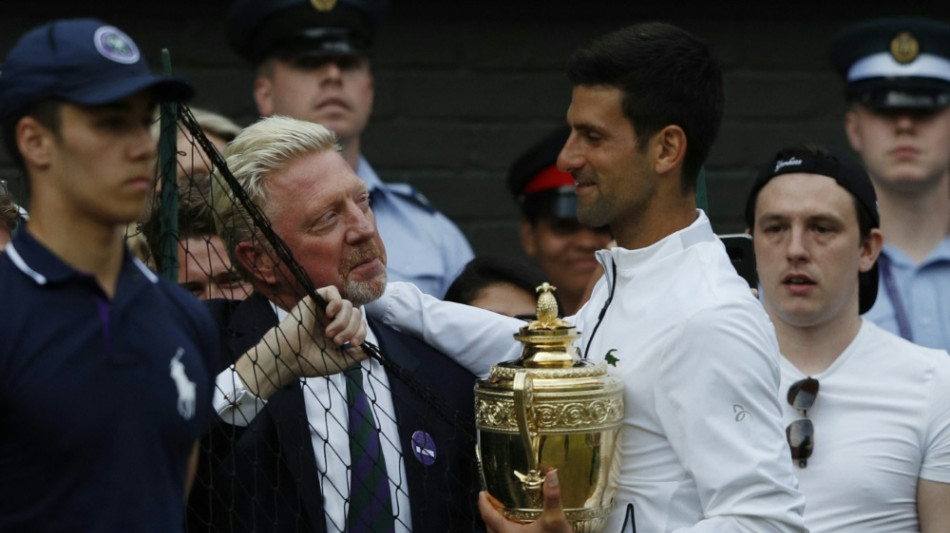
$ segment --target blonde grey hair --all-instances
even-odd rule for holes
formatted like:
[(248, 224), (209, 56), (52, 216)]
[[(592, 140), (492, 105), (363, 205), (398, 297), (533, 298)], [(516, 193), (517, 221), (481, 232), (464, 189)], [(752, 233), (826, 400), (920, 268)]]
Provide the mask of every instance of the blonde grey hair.
[[(326, 150), (339, 150), (334, 133), (322, 125), (278, 115), (262, 119), (245, 128), (227, 146), (223, 154), (228, 168), (239, 183), (248, 198), (257, 208), (266, 213), (267, 181), (271, 174), (284, 168), (292, 162), (315, 152)], [(240, 201), (219, 173), (215, 171), (211, 197), (217, 232), (226, 246), (234, 264), (245, 274), (249, 274), (234, 255), (235, 248), (239, 243), (260, 238), (260, 234), (248, 210)]]

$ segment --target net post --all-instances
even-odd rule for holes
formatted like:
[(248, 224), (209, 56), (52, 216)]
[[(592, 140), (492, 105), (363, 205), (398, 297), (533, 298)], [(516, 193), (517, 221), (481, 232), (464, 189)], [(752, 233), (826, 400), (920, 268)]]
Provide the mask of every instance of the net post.
[[(160, 103), (159, 163), (161, 186), (159, 206), (161, 210), (160, 223), (160, 247), (161, 267), (160, 276), (177, 283), (178, 275), (178, 204), (179, 194), (177, 176), (177, 103), (172, 101)], [(171, 65), (170, 54), (167, 48), (163, 48), (161, 53), (164, 74), (171, 75)]]

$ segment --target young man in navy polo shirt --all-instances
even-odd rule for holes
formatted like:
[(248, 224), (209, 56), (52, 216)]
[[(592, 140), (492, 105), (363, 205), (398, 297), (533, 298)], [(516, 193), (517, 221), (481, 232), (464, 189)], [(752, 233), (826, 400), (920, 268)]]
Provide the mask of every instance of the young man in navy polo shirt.
[(0, 301), (17, 303), (0, 308), (0, 499), (0, 531), (173, 531), (182, 529), (188, 461), (209, 416), (211, 383), (202, 358), (218, 350), (215, 324), (196, 299), (173, 284), (161, 280), (130, 255), (123, 242), (124, 225), (139, 216), (153, 182), (157, 146), (149, 131), (157, 100), (186, 99), (193, 92), (183, 80), (152, 75), (134, 42), (119, 30), (95, 19), (59, 20), (28, 31), (10, 51), (0, 76), (0, 116), (6, 148), (24, 172), (30, 188), (30, 220), (0, 257)]

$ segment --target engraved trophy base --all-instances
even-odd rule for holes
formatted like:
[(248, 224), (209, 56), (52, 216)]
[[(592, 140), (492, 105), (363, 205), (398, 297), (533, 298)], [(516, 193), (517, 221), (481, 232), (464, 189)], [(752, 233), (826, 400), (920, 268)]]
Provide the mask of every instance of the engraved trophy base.
[[(609, 504), (599, 508), (565, 508), (563, 510), (567, 519), (574, 528), (574, 533), (600, 533), (606, 521), (607, 516), (611, 509), (611, 505)], [(522, 522), (531, 522), (535, 520), (540, 516), (541, 512), (536, 509), (505, 509), (505, 515), (510, 519)]]
[[(505, 379), (498, 383), (481, 382), (476, 391), (476, 420), (479, 428), (477, 453), (484, 488), (504, 505), (503, 512), (512, 519), (532, 521), (540, 515), (543, 504), (541, 485), (526, 481), (536, 478), (539, 482), (548, 468), (556, 468), (559, 474), (561, 497), (566, 517), (577, 532), (597, 533), (604, 525), (611, 506), (613, 489), (608, 482), (610, 468), (617, 450), (623, 413), (620, 382), (606, 378), (604, 364), (592, 365), (581, 363), (577, 368), (535, 371), (531, 389), (531, 435), (527, 454), (524, 436), (519, 430), (517, 409), (513, 391), (504, 388)], [(503, 378), (514, 370), (503, 365), (493, 367), (494, 376)], [(600, 374), (601, 380), (593, 379), (592, 374)], [(563, 374), (559, 379), (554, 373)]]

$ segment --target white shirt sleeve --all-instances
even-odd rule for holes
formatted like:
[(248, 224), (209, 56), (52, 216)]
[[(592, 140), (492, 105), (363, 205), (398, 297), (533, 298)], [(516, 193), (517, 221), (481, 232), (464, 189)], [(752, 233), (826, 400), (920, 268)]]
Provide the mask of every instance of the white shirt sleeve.
[(233, 425), (243, 427), (248, 426), (253, 419), (266, 405), (266, 401), (249, 392), (243, 380), (231, 365), (230, 367), (219, 374), (216, 378), (216, 384), (212, 399), (212, 404), (215, 411), (224, 422)]
[(924, 454), (920, 472), (920, 478), (941, 483), (950, 483), (950, 360), (942, 352), (936, 355), (935, 366), (930, 386), (930, 391), (932, 400), (930, 407), (927, 411), (928, 417), (928, 424), (923, 445), (924, 449)]
[(705, 518), (689, 528), (677, 529), (676, 533), (749, 532), (799, 532), (805, 530), (802, 521), (804, 499), (798, 490), (785, 437), (778, 397), (780, 378), (778, 346), (768, 331), (767, 321), (749, 321), (754, 314), (742, 309), (743, 303), (697, 313), (679, 326), (680, 331), (663, 351), (659, 380), (656, 384), (656, 410), (676, 455), (695, 481)]
[(492, 365), (518, 358), (522, 345), (512, 337), (525, 323), (521, 320), (467, 305), (443, 301), (422, 292), (413, 284), (404, 282), (393, 282), (388, 284), (384, 295), (379, 299), (363, 307), (368, 315), (403, 333), (416, 337), (449, 356), (477, 376), (483, 378), (488, 376)]

